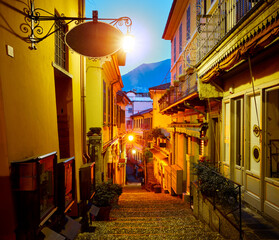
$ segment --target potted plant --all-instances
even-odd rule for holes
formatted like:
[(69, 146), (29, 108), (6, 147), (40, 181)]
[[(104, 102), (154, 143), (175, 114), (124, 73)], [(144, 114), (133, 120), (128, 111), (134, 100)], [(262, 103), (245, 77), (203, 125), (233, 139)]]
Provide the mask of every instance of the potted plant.
[(123, 190), (122, 186), (118, 184), (112, 184), (111, 187), (112, 191), (114, 191), (115, 195), (111, 203), (113, 205), (111, 206), (116, 206), (118, 205), (118, 201), (121, 194), (122, 194)]
[(179, 77), (179, 82), (184, 82), (185, 80), (185, 74), (183, 74), (179, 75), (178, 79)]
[(178, 87), (179, 85), (179, 80), (174, 80), (174, 82), (173, 82), (175, 87)]
[(109, 182), (105, 182), (100, 184), (96, 187), (95, 193), (93, 197), (93, 204), (99, 208), (99, 212), (97, 216), (96, 215), (96, 220), (101, 221), (107, 221), (109, 220), (109, 216), (112, 206), (114, 199), (116, 196), (120, 196), (122, 192), (122, 188), (121, 186), (117, 184), (113, 184)]

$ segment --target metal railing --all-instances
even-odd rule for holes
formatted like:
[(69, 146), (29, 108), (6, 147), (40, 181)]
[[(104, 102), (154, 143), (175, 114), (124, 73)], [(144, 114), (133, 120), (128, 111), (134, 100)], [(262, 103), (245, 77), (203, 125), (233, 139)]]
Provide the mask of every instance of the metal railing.
[(171, 105), (186, 97), (195, 92), (197, 92), (197, 81), (196, 74), (191, 74), (193, 75), (187, 75), (186, 74), (185, 79), (181, 80), (178, 82), (176, 86), (172, 86), (166, 93), (166, 94), (162, 96), (162, 97), (159, 101), (159, 105), (160, 111), (161, 111)]
[[(240, 239), (242, 239), (242, 210), (241, 203), (242, 205), (241, 194), (241, 185), (227, 178), (222, 175), (213, 167), (209, 166), (209, 164), (204, 164), (199, 162), (199, 163), (194, 165), (195, 173), (198, 177), (197, 185), (203, 196), (207, 198), (209, 202), (213, 205), (213, 208), (218, 210), (239, 232)], [(190, 191), (190, 200), (193, 197)], [(234, 217), (228, 217), (231, 213)], [(192, 199), (189, 205), (193, 204)]]
[(197, 50), (197, 63), (210, 52), (223, 38), (237, 27), (249, 14), (255, 7), (263, 3), (265, 1), (261, 0), (220, 0), (217, 6), (213, 12), (209, 14), (204, 12), (200, 12), (204, 9), (204, 1), (201, 1), (199, 5), (197, 6), (199, 9), (197, 17), (197, 29), (198, 33)]

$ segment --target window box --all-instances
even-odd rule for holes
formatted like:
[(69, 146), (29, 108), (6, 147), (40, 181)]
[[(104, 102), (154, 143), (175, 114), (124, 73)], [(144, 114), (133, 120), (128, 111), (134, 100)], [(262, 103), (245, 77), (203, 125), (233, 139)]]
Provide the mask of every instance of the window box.
[(174, 87), (178, 87), (179, 85), (179, 80), (175, 80), (174, 83)]
[(192, 67), (190, 67), (186, 69), (186, 73), (189, 75), (192, 75), (194, 72), (194, 68)]
[(185, 80), (186, 75), (184, 74), (180, 74), (182, 75), (178, 75), (180, 76), (178, 77), (180, 82), (184, 82)]

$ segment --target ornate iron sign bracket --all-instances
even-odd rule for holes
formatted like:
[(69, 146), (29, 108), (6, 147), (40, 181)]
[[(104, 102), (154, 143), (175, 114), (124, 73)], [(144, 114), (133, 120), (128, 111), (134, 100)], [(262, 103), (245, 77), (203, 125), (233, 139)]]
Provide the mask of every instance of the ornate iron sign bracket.
[[(78, 24), (82, 22), (87, 20), (91, 20), (97, 22), (98, 20), (105, 21), (111, 21), (108, 23), (118, 28), (125, 25), (127, 29), (127, 33), (130, 33), (131, 28), (132, 24), (132, 20), (128, 17), (123, 17), (115, 19), (111, 18), (98, 18), (98, 11), (92, 11), (92, 18), (80, 17), (67, 17), (63, 15), (59, 16), (51, 13), (43, 9), (39, 8), (35, 8), (34, 0), (30, 0), (29, 4), (25, 5), (28, 6), (23, 9), (25, 15), (24, 20), (25, 22), (20, 25), (20, 28), (23, 33), (29, 33), (28, 37), (24, 39), (26, 42), (31, 44), (30, 49), (36, 49), (36, 44), (40, 42), (57, 31), (58, 31), (63, 27), (75, 21), (75, 24)], [(41, 24), (42, 21), (55, 21), (46, 33)], [(55, 28), (55, 22), (60, 20), (64, 23), (57, 28)], [(45, 13), (47, 15), (41, 15)]]

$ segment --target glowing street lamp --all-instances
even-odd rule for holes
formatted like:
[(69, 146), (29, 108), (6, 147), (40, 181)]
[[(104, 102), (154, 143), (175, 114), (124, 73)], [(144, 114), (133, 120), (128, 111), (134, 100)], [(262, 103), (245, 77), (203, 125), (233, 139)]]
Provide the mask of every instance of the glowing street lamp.
[(136, 150), (134, 148), (132, 151), (132, 154), (136, 154)]
[[(115, 54), (117, 52), (124, 46), (123, 51), (127, 52), (131, 50), (133, 45), (132, 40), (133, 38), (130, 34), (132, 24), (132, 20), (128, 17), (112, 18), (98, 18), (98, 11), (92, 11), (92, 18), (80, 17), (74, 17), (58, 16), (47, 11), (41, 8), (35, 8), (35, 0), (29, 0), (23, 11), (25, 16), (25, 21), (20, 26), (21, 31), (25, 33), (31, 33), (25, 40), (26, 42), (31, 43), (30, 49), (36, 49), (35, 45), (53, 34), (58, 29), (53, 29), (54, 23), (48, 31), (45, 31), (41, 22), (48, 21), (64, 21), (63, 26), (70, 24), (74, 21), (77, 25), (67, 32), (65, 36), (65, 42), (72, 50), (83, 56), (94, 58), (100, 58)], [(127, 31), (126, 35), (118, 28), (123, 26), (126, 27)], [(106, 23), (102, 21), (110, 21), (110, 23)], [(90, 19), (91, 21), (83, 22)]]
[(134, 136), (130, 134), (129, 136), (128, 134), (128, 139), (131, 143), (134, 139)]
[(134, 36), (133, 36), (129, 34), (125, 35), (122, 39), (122, 48), (126, 53), (130, 52), (134, 49), (135, 41)]

